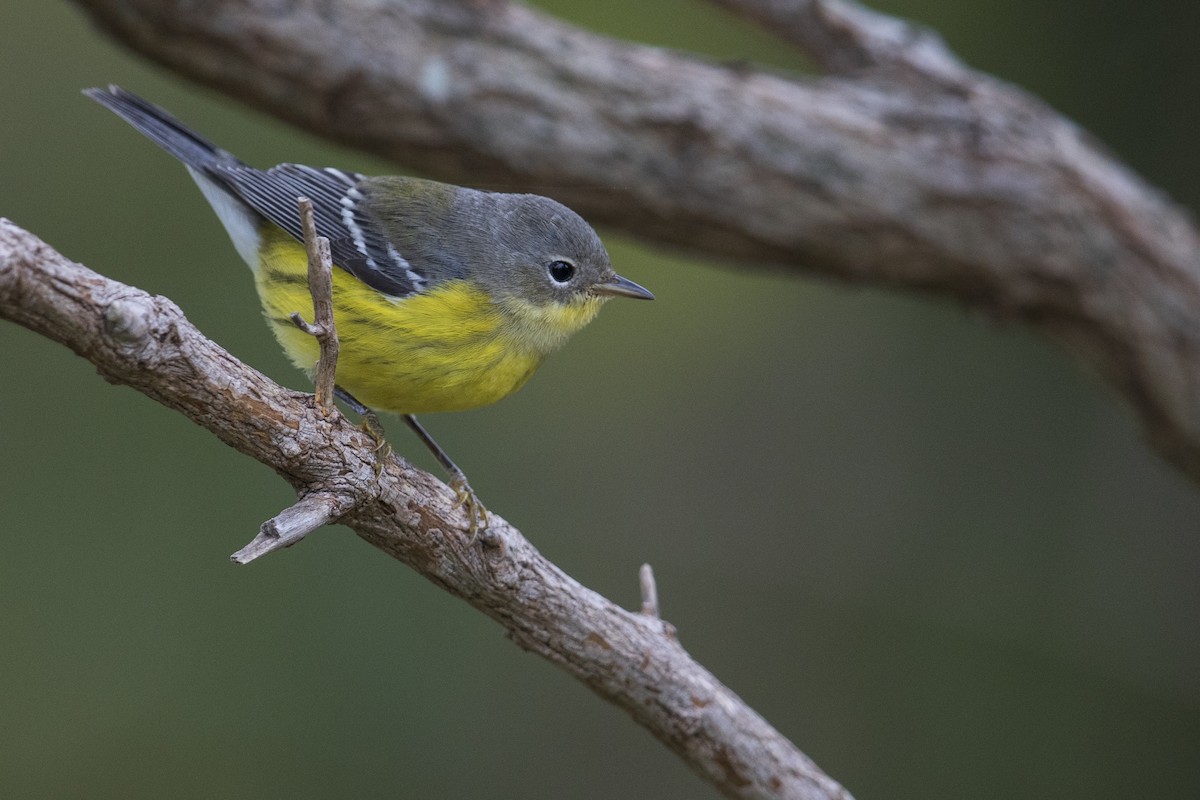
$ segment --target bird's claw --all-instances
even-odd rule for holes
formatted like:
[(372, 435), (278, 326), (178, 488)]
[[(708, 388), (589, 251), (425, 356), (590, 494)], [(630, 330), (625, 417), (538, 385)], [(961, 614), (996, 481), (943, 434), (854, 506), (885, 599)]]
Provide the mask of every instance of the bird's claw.
[(464, 474), (460, 473), (451, 477), (450, 487), (455, 491), (456, 499), (453, 508), (462, 508), (468, 520), (470, 537), (469, 544), (474, 544), (480, 532), (486, 531), (488, 527), (488, 512), (471, 487)]
[(379, 478), (387, 461), (392, 453), (392, 449), (385, 437), (383, 429), (377, 417), (373, 414), (363, 414), (359, 427), (374, 441), (373, 451), (376, 459), (373, 467), (376, 479)]

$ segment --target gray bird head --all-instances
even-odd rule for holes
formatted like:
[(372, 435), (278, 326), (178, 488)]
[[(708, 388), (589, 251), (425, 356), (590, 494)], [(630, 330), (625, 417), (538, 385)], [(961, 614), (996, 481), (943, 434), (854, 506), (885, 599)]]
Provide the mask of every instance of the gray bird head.
[(436, 284), (443, 280), (469, 278), (479, 282), (497, 300), (509, 299), (539, 306), (595, 305), (612, 296), (653, 299), (647, 290), (615, 274), (599, 237), (579, 215), (554, 200), (536, 195), (487, 192), (408, 177), (367, 178), (358, 186), (365, 195), (371, 218), (383, 231), (389, 243), (415, 272)]
[(481, 258), (476, 261), (477, 276), (497, 298), (514, 297), (536, 305), (589, 303), (615, 296), (652, 299), (653, 295), (641, 287), (617, 275), (597, 234), (579, 215), (557, 201), (542, 196), (526, 194), (475, 193), (474, 200), (490, 210), (472, 217), (489, 220), (491, 229), (489, 238), (494, 242), (493, 259)]

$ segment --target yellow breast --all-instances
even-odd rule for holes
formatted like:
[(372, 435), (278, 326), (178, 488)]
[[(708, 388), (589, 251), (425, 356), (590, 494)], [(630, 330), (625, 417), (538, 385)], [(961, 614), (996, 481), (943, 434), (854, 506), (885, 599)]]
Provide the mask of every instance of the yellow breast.
[[(484, 291), (463, 280), (449, 280), (426, 292), (395, 300), (375, 291), (343, 269), (333, 269), (333, 299), (340, 346), (336, 383), (370, 408), (397, 413), (418, 413), (463, 410), (493, 403), (520, 388), (549, 352), (541, 341), (531, 341), (524, 322), (497, 305)], [(320, 353), (315, 339), (294, 327), (289, 315), (298, 310), (309, 321), (314, 313), (306, 279), (306, 257), (303, 247), (277, 228), (264, 226), (256, 282), (263, 309), (281, 346), (296, 365), (311, 372)]]

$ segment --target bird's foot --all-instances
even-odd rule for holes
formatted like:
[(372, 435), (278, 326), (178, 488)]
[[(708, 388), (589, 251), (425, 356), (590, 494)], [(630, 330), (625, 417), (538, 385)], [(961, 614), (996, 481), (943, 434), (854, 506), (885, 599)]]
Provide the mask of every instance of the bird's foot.
[(488, 527), (488, 512), (467, 481), (465, 474), (460, 471), (451, 476), (449, 485), (454, 490), (456, 497), (454, 508), (462, 508), (468, 520), (469, 544), (474, 544), (480, 533), (486, 531)]
[(385, 437), (385, 433), (377, 415), (369, 410), (361, 414), (360, 428), (375, 442), (373, 450), (376, 458), (374, 466), (375, 477), (378, 478), (381, 474), (384, 466), (391, 455), (392, 449)]

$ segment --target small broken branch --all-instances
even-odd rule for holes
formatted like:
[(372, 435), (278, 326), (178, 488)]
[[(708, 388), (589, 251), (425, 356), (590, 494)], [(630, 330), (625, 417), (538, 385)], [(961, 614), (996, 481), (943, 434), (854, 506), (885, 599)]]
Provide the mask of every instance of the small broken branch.
[(651, 565), (647, 563), (641, 566), (639, 572), (639, 580), (641, 592), (641, 613), (645, 615), (656, 619), (660, 619), (660, 612), (656, 584), (654, 574)]
[(230, 556), (232, 562), (243, 565), (271, 552), (291, 546), (316, 529), (335, 522), (343, 515), (353, 508), (354, 502), (352, 496), (323, 492), (303, 495), (296, 503), (262, 525), (259, 532), (251, 542)]

